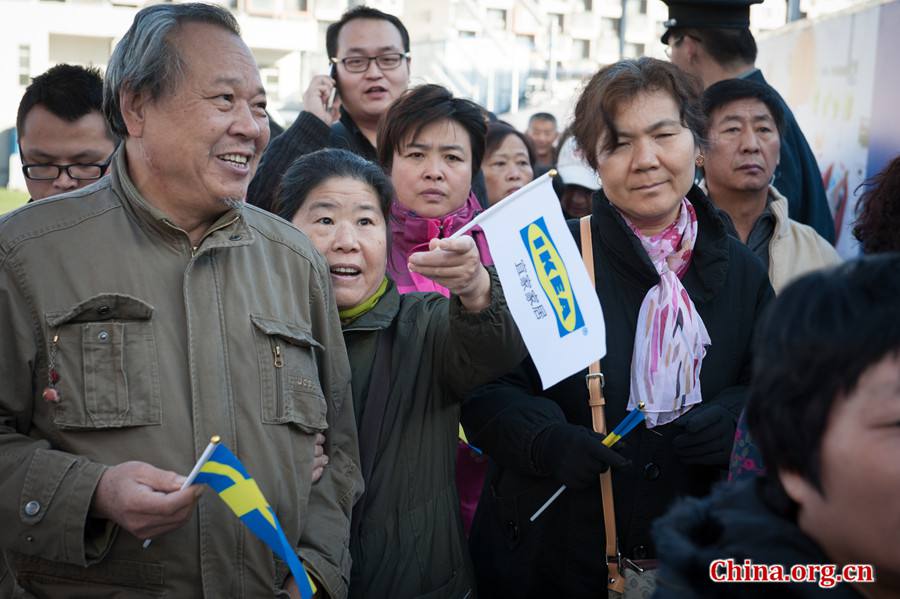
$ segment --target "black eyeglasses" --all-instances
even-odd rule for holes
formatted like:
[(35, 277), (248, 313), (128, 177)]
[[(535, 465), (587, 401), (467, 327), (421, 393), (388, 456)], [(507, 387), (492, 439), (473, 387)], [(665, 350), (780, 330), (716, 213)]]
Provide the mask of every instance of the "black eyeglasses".
[(58, 164), (27, 164), (22, 166), (22, 170), (25, 177), (31, 180), (56, 180), (64, 170), (69, 178), (76, 180), (95, 180), (99, 179), (104, 175), (112, 161), (115, 151), (104, 163), (56, 165)]
[(665, 50), (665, 53), (668, 58), (671, 58), (671, 53), (673, 49), (678, 47), (683, 42), (685, 38), (689, 38), (693, 40), (698, 43), (702, 43), (702, 39), (692, 35), (688, 34), (683, 34), (675, 37), (667, 46)]
[(341, 63), (348, 72), (355, 73), (359, 73), (366, 72), (369, 68), (372, 61), (375, 61), (380, 70), (392, 70), (398, 68), (406, 57), (407, 60), (411, 54), (407, 53), (388, 53), (372, 57), (360, 56), (354, 56), (341, 59), (333, 57), (330, 59), (334, 64)]

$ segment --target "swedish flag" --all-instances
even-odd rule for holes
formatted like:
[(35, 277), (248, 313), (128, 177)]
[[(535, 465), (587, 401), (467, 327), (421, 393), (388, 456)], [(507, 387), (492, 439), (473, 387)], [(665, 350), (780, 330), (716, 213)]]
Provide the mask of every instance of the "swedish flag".
[(289, 567), (303, 599), (311, 599), (316, 591), (316, 586), (305, 570), (292, 545), (287, 539), (273, 510), (267, 502), (257, 484), (234, 454), (223, 444), (218, 444), (206, 462), (201, 468), (193, 484), (206, 484), (213, 488), (221, 498), (251, 531), (271, 548)]

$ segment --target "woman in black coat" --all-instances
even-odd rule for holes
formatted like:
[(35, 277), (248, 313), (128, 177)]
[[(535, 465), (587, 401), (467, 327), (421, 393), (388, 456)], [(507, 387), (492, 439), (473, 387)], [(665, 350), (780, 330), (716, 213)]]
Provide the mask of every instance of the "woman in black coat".
[[(695, 83), (667, 62), (644, 58), (613, 64), (597, 73), (583, 92), (575, 111), (574, 133), (591, 166), (598, 170), (603, 186), (594, 199), (591, 224), (597, 290), (606, 321), (608, 350), (602, 361), (608, 428), (612, 429), (638, 401), (644, 402), (649, 426), (640, 425), (615, 452), (600, 443), (602, 436), (593, 432), (584, 370), (543, 392), (531, 361), (506, 377), (479, 389), (467, 404), (463, 418), (470, 440), (492, 458), (493, 466), (474, 522), (470, 545), (481, 597), (598, 597), (607, 592), (603, 510), (598, 475), (612, 465), (616, 525), (623, 566), (652, 567), (655, 554), (649, 526), (680, 495), (705, 495), (727, 467), (737, 418), (745, 402), (750, 372), (750, 340), (758, 315), (774, 295), (762, 265), (739, 241), (729, 237), (712, 204), (693, 183), (695, 165), (703, 164), (699, 133), (703, 130)], [(568, 489), (533, 523), (529, 518), (564, 483)], [(569, 221), (574, 236), (580, 241), (578, 222)]]

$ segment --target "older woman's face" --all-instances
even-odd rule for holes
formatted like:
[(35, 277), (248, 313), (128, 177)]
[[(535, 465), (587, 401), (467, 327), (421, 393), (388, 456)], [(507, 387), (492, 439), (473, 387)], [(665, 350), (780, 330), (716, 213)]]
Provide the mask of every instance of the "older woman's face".
[(489, 155), (485, 157), (482, 169), (485, 179), (488, 201), (492, 205), (529, 183), (534, 177), (526, 145), (517, 135), (510, 134), (505, 137), (500, 145)]
[(352, 178), (333, 178), (325, 181), (313, 189), (292, 219), (292, 223), (308, 236), (318, 251), (324, 255), (328, 263), (338, 308), (345, 309), (358, 305), (373, 295), (377, 290), (385, 276), (387, 234), (386, 223), (375, 191), (367, 184)]
[(659, 91), (642, 93), (620, 108), (614, 119), (619, 136), (612, 151), (605, 149), (605, 137), (598, 140), (596, 152), (599, 174), (606, 197), (622, 213), (645, 235), (652, 235), (661, 231), (678, 217), (681, 200), (692, 186), (695, 169), (695, 161), (699, 153), (692, 134), (681, 122), (678, 105), (667, 92)]
[(436, 218), (444, 216), (463, 206), (469, 195), (472, 177), (472, 155), (470, 138), (465, 129), (458, 122), (451, 120), (442, 120), (426, 126), (415, 139), (407, 140), (402, 147), (395, 148), (390, 175), (400, 204), (423, 217)]

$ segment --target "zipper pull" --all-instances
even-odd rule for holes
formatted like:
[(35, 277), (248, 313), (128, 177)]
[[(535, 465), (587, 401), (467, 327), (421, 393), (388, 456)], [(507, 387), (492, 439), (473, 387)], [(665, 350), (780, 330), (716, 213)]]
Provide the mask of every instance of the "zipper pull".
[(273, 349), (274, 359), (274, 368), (282, 368), (284, 364), (282, 355), (280, 345), (276, 344)]

